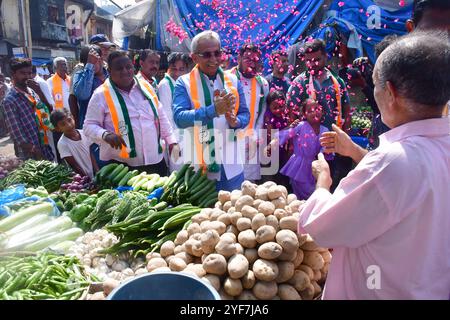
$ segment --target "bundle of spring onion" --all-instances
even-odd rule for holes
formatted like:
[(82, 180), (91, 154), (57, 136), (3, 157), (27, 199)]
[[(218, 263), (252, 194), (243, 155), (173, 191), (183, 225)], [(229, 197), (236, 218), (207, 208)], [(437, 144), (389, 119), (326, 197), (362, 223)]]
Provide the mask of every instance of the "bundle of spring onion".
[(0, 255), (0, 300), (41, 300), (45, 299), (74, 300), (79, 299), (91, 283), (99, 281), (97, 278), (90, 276), (85, 276), (83, 268), (76, 257), (68, 257), (57, 255), (53, 253), (43, 253), (41, 254), (24, 257), (15, 256), (11, 255), (7, 256)]
[(68, 216), (52, 217), (50, 215), (53, 211), (53, 205), (48, 202), (42, 202), (23, 209), (0, 221), (0, 252), (19, 251), (28, 251), (35, 252), (49, 248), (60, 251), (66, 252), (77, 238), (83, 234), (82, 230), (74, 227), (74, 224)]

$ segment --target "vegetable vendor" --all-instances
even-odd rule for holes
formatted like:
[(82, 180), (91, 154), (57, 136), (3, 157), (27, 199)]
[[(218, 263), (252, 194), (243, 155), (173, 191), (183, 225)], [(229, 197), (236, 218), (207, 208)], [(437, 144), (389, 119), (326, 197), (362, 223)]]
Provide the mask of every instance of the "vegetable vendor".
[(313, 164), (313, 171), (317, 181), (316, 190), (301, 209), (299, 220), (299, 233), (309, 233), (320, 246), (335, 248), (324, 292), (323, 299), (437, 299), (448, 300), (450, 292), (450, 262), (448, 255), (450, 220), (449, 212), (450, 204), (450, 123), (449, 118), (441, 116), (450, 95), (450, 45), (445, 36), (430, 33), (414, 32), (390, 45), (378, 58), (374, 70), (375, 96), (383, 121), (392, 129), (380, 136), (380, 147), (364, 155), (357, 152), (348, 152), (341, 148), (339, 152), (354, 156), (359, 164), (340, 184), (332, 195), (329, 190), (332, 182), (328, 165), (321, 154)]
[(115, 51), (108, 56), (108, 65), (110, 77), (94, 93), (89, 104), (83, 130), (86, 136), (100, 145), (100, 160), (105, 161), (110, 160), (126, 164), (131, 167), (151, 173), (156, 173), (162, 176), (167, 175), (167, 167), (163, 158), (164, 151), (161, 143), (163, 138), (169, 147), (169, 152), (179, 149), (169, 121), (152, 86), (144, 80), (134, 77), (133, 65), (131, 60), (124, 51)]
[(208, 172), (208, 178), (218, 180), (216, 187), (219, 190), (231, 190), (239, 188), (244, 179), (243, 168), (243, 162), (241, 154), (243, 148), (239, 148), (234, 129), (243, 129), (248, 125), (250, 115), (246, 104), (242, 86), (235, 75), (223, 71), (220, 67), (222, 56), (220, 38), (218, 34), (209, 30), (198, 34), (193, 39), (191, 45), (191, 56), (196, 65), (190, 73), (182, 76), (178, 79), (175, 86), (173, 108), (175, 122), (179, 128), (186, 129), (184, 133), (184, 160), (189, 161)]

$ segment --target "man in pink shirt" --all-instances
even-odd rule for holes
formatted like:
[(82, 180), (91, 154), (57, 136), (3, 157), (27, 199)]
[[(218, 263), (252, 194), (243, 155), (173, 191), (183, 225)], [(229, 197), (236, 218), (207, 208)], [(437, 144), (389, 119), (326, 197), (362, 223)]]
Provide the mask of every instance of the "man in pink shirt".
[(164, 139), (171, 153), (174, 148), (178, 148), (170, 123), (152, 87), (145, 81), (137, 79), (134, 75), (132, 62), (125, 52), (117, 51), (110, 54), (108, 58), (108, 69), (110, 76), (103, 85), (96, 89), (89, 103), (83, 129), (86, 135), (100, 145), (100, 160), (105, 161), (111, 160), (124, 163), (132, 167), (137, 167), (150, 173), (167, 174), (167, 167), (164, 161), (161, 140)]
[(321, 153), (313, 165), (313, 171), (317, 181), (317, 188), (301, 210), (299, 221), (299, 232), (310, 234), (320, 246), (334, 248), (333, 257), (323, 295), (325, 299), (450, 299), (450, 118), (440, 116), (450, 96), (450, 46), (446, 38), (435, 34), (419, 32), (400, 39), (385, 50), (378, 59), (374, 69), (375, 97), (383, 120), (392, 130), (380, 136), (380, 147), (364, 155), (361, 149), (348, 148), (351, 144), (341, 140), (331, 149), (353, 158), (359, 164), (341, 182), (333, 194), (329, 192), (331, 180), (328, 166)]

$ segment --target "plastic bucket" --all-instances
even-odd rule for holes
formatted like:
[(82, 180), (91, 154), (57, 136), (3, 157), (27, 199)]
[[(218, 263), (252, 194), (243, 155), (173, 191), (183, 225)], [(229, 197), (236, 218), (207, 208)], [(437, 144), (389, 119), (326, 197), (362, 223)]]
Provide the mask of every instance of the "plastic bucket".
[(210, 285), (195, 277), (188, 274), (175, 272), (155, 272), (139, 276), (123, 283), (111, 292), (107, 299), (110, 300), (221, 300), (218, 292)]

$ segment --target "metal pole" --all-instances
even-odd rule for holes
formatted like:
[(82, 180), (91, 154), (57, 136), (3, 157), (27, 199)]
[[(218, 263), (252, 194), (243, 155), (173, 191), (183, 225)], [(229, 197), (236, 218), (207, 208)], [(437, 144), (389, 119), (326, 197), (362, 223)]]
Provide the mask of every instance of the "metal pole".
[(28, 36), (28, 42), (29, 46), (28, 50), (29, 54), (29, 58), (31, 59), (33, 55), (32, 48), (33, 44), (32, 46), (31, 26), (29, 0), (25, 0), (26, 19), (26, 24), (27, 28), (26, 28)]

